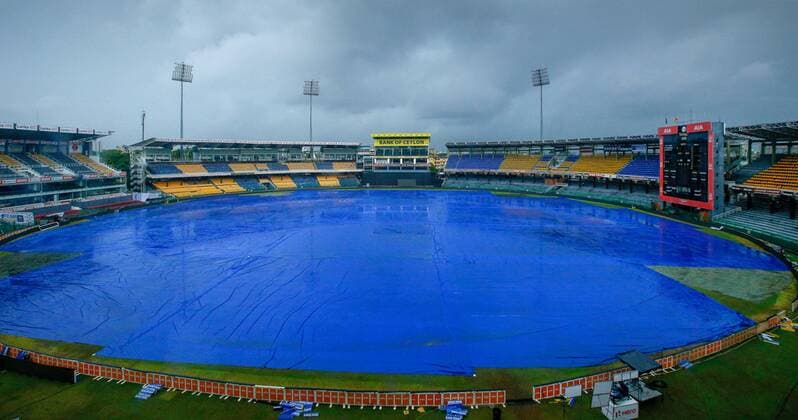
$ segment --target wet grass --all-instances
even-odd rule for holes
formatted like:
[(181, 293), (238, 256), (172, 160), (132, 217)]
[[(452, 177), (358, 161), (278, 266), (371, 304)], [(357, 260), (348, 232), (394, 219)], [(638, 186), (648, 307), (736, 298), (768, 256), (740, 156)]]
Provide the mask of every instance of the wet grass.
[(25, 272), (75, 257), (80, 254), (68, 253), (38, 253), (16, 252), (0, 252), (0, 278), (9, 276)]
[[(798, 334), (777, 331), (781, 345), (776, 347), (754, 339), (731, 351), (698, 363), (692, 369), (656, 377), (665, 383), (664, 401), (641, 404), (641, 418), (663, 419), (684, 418), (724, 418), (785, 419), (798, 418), (798, 364), (794, 363), (798, 355)], [(50, 419), (55, 418), (114, 419), (143, 418), (180, 419), (185, 418), (256, 418), (275, 419), (277, 415), (268, 404), (254, 404), (234, 399), (223, 400), (177, 392), (162, 392), (146, 402), (132, 399), (140, 385), (108, 383), (84, 377), (75, 385), (63, 384), (3, 371), (0, 376), (0, 418)], [(590, 398), (586, 395), (579, 398), (572, 409), (560, 402), (548, 401), (541, 404), (510, 405), (502, 409), (502, 418), (507, 420), (526, 419), (602, 419), (599, 410), (589, 408)], [(442, 412), (428, 408), (424, 412), (387, 409), (375, 410), (370, 407), (348, 409), (323, 406), (316, 408), (324, 419), (437, 419), (443, 417)], [(469, 413), (468, 420), (492, 419), (492, 409), (484, 407)]]

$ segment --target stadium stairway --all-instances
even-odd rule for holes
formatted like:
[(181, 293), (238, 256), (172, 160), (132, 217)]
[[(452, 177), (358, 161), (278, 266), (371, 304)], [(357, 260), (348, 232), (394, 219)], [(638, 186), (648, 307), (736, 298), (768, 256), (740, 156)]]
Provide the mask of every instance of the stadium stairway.
[(560, 161), (559, 165), (555, 168), (552, 168), (561, 171), (567, 171), (571, 169), (574, 165), (580, 158), (580, 156), (574, 155), (570, 155), (565, 158), (565, 159)]
[(548, 169), (552, 159), (552, 156), (548, 155), (545, 155), (540, 157), (539, 161), (532, 167), (533, 171), (544, 171)]

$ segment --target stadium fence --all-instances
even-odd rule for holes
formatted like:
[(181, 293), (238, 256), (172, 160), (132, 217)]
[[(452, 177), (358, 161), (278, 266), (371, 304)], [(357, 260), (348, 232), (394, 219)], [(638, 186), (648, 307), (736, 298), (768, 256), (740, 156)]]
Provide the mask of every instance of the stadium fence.
[(27, 350), (0, 343), (0, 353), (7, 351), (7, 355), (15, 359), (22, 350), (28, 353), (29, 360), (37, 364), (74, 369), (78, 374), (140, 384), (159, 384), (166, 388), (198, 393), (260, 401), (305, 401), (314, 403), (347, 406), (396, 407), (435, 407), (444, 405), (451, 400), (461, 400), (467, 406), (491, 406), (506, 404), (506, 392), (502, 390), (436, 391), (407, 392), (401, 391), (360, 391), (305, 388), (294, 388), (229, 382), (174, 375), (165, 373), (151, 372), (54, 356)]

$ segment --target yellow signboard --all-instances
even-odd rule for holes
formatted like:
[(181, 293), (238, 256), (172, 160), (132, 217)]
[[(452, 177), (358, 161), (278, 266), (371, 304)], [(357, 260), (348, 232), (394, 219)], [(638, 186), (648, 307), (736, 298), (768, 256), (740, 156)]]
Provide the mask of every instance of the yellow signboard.
[(376, 139), (374, 145), (376, 147), (406, 147), (411, 146), (424, 147), (428, 147), (430, 140), (428, 139)]
[(385, 147), (405, 147), (410, 146), (427, 147), (429, 146), (431, 134), (429, 133), (417, 132), (400, 132), (398, 133), (372, 133), (371, 136), (375, 141), (374, 146)]

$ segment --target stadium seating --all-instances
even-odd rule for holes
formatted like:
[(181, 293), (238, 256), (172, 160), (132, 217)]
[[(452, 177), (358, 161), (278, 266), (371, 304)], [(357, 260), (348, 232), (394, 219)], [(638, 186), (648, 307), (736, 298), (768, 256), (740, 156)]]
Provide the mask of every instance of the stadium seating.
[(96, 173), (93, 169), (71, 158), (67, 155), (62, 153), (47, 153), (46, 156), (52, 160), (62, 165), (73, 172), (82, 175), (90, 175)]
[(187, 174), (198, 173), (206, 173), (208, 172), (202, 164), (176, 164), (175, 166), (182, 172)]
[(359, 181), (356, 177), (352, 176), (340, 176), (339, 179), (340, 186), (343, 187), (352, 188), (361, 186)]
[(659, 156), (638, 156), (618, 172), (618, 175), (652, 178), (659, 178)]
[(268, 163), (253, 163), (254, 166), (257, 171), (268, 171), (270, 170), (268, 165), (266, 164)]
[(241, 186), (232, 178), (225, 177), (223, 178), (212, 178), (211, 181), (214, 186), (220, 190), (225, 193), (235, 193), (247, 191)]
[(268, 170), (275, 171), (288, 171), (289, 169), (287, 165), (277, 162), (270, 162), (266, 165), (268, 165)]
[(271, 175), (268, 179), (276, 188), (281, 189), (293, 189), (298, 188), (291, 176), (287, 175)]
[(342, 161), (335, 161), (337, 162), (332, 162), (332, 169), (337, 170), (355, 170), (356, 168), (355, 164), (354, 162)]
[(488, 170), (497, 171), (504, 160), (504, 155), (484, 156), (459, 156), (453, 155), (448, 158), (446, 166), (446, 170), (463, 170), (472, 171)]
[(230, 163), (228, 165), (232, 172), (254, 172), (258, 170), (255, 164), (251, 163)]
[(153, 185), (160, 190), (165, 193), (173, 195), (179, 198), (183, 198), (208, 195), (214, 195), (223, 193), (214, 184), (207, 180), (202, 180), (198, 181), (162, 181), (154, 182)]
[(525, 156), (527, 155), (506, 155), (499, 168), (500, 171), (509, 172), (530, 172), (540, 159), (540, 155)]
[(790, 155), (782, 158), (771, 167), (756, 174), (746, 181), (743, 185), (760, 188), (777, 190), (798, 191), (798, 155)]
[(115, 174), (115, 171), (108, 167), (93, 160), (87, 156), (83, 154), (78, 153), (74, 153), (70, 155), (70, 157), (88, 167), (99, 173), (106, 175), (111, 175)]
[(593, 156), (582, 156), (571, 165), (567, 170), (571, 172), (607, 174), (615, 174), (631, 161), (631, 155), (615, 156), (607, 156), (595, 155)]
[(336, 175), (316, 175), (319, 186), (324, 187), (337, 187), (341, 186), (339, 179)]
[(563, 160), (561, 162), (556, 168), (557, 170), (566, 171), (570, 170), (576, 162), (580, 159), (579, 155), (569, 155)]
[(210, 163), (205, 163), (201, 165), (209, 172), (212, 173), (216, 172), (227, 173), (232, 172), (230, 167), (227, 163), (215, 162)]
[(19, 175), (17, 173), (5, 166), (0, 166), (0, 178), (17, 178)]
[(166, 163), (153, 163), (147, 166), (148, 169), (151, 174), (159, 175), (164, 174), (178, 174), (183, 173), (179, 169), (172, 164)]
[(333, 168), (333, 164), (332, 162), (328, 162), (324, 161), (326, 162), (316, 162), (315, 164), (317, 169), (324, 170), (332, 170)]
[(776, 155), (775, 159), (770, 155), (762, 155), (757, 159), (742, 167), (735, 175), (735, 181), (740, 184), (742, 184), (756, 174), (772, 166), (773, 162), (780, 160), (783, 156)]
[(256, 178), (252, 177), (236, 177), (235, 180), (239, 186), (247, 191), (253, 192), (266, 191), (267, 187), (263, 186)]
[(320, 186), (318, 181), (316, 177), (312, 175), (291, 175), (291, 177), (298, 188), (314, 188)]
[(58, 170), (64, 166), (56, 162), (44, 155), (36, 153), (31, 153), (30, 156), (35, 160), (41, 164), (50, 167), (51, 169)]
[(61, 174), (48, 166), (45, 165), (26, 154), (23, 153), (11, 154), (14, 159), (20, 162), (24, 165), (27, 166), (35, 172), (43, 176), (60, 176)]
[(538, 162), (536, 162), (532, 169), (534, 170), (532, 171), (543, 171), (547, 170), (551, 162), (552, 158), (552, 156), (548, 155), (544, 155), (542, 156), (541, 156)]
[(775, 213), (771, 213), (765, 209), (753, 209), (736, 212), (717, 221), (721, 224), (744, 231), (755, 233), (764, 236), (769, 236), (787, 243), (798, 243), (798, 219), (789, 219), (787, 212)]
[(287, 162), (286, 165), (290, 171), (314, 171), (316, 168), (313, 162)]

